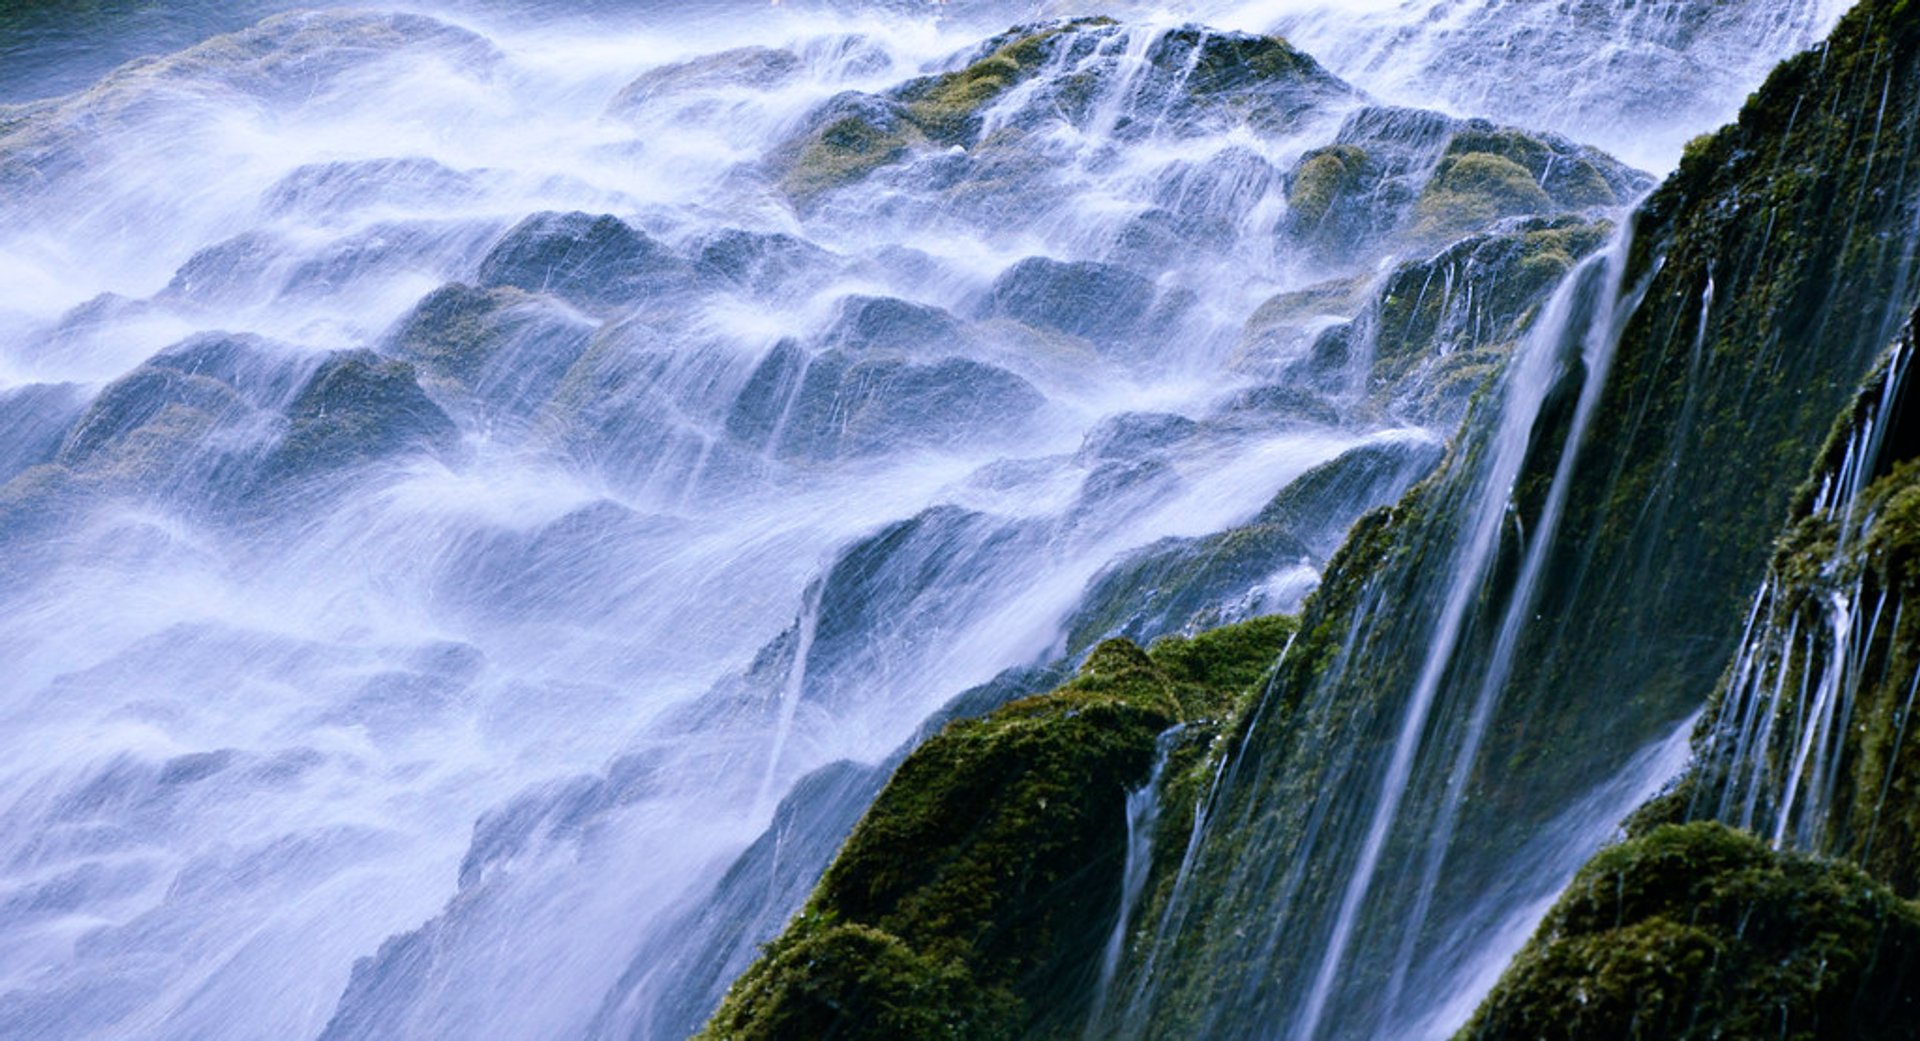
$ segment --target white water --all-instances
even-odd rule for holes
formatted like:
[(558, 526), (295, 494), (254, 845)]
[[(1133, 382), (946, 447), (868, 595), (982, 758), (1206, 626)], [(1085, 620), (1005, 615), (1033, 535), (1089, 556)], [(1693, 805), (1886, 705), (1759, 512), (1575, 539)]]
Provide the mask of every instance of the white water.
[[(227, 503), (230, 484), (140, 472), (0, 550), (0, 659), (0, 1035), (40, 1038), (309, 1036), (359, 1015), (373, 1037), (559, 1037), (643, 1031), (650, 1018), (590, 1027), (653, 932), (707, 890), (799, 777), (838, 758), (878, 762), (960, 690), (1060, 651), (1061, 626), (1100, 567), (1161, 537), (1204, 535), (1244, 521), (1298, 474), (1357, 445), (1432, 438), (1376, 418), (1336, 424), (1234, 419), (1221, 402), (1266, 375), (1231, 363), (1239, 325), (1262, 300), (1330, 273), (1275, 242), (1285, 209), (1278, 173), (1333, 135), (1347, 109), (1336, 103), (1279, 136), (1235, 125), (1114, 139), (1158, 29), (1195, 15), (1231, 27), (1284, 28), (1377, 96), (1505, 117), (1539, 107), (1459, 80), (1386, 71), (1445, 67), (1471, 32), (1425, 33), (1427, 5), (1204, 4), (1147, 12), (1092, 64), (1111, 84), (1096, 122), (1049, 128), (1047, 195), (1017, 221), (952, 205), (924, 186), (936, 159), (802, 217), (758, 173), (759, 160), (832, 94), (895, 85), (1032, 11), (1021, 4), (956, 9), (943, 24), (916, 13), (743, 8), (623, 21), (582, 14), (548, 25), (493, 7), (352, 48), (364, 25), (323, 18), (302, 35), (268, 34), (255, 55), (220, 50), (114, 74), (92, 93), (26, 112), (46, 135), (4, 146), (57, 157), (0, 196), (0, 394), (65, 383), (84, 401), (191, 333), (260, 335), (259, 366), (302, 375), (333, 350), (381, 347), (424, 294), (475, 269), (502, 232), (537, 210), (616, 213), (687, 257), (723, 228), (792, 236), (811, 247), (790, 276), (696, 292), (624, 325), (556, 299), (525, 302), (509, 368), (531, 368), (560, 342), (587, 337), (628, 376), (658, 362), (657, 382), (584, 434), (528, 403), (428, 383), (460, 428), (457, 450), (391, 457), (294, 510)], [(889, 296), (971, 317), (994, 280), (1022, 258), (1102, 259), (1134, 218), (1169, 198), (1227, 229), (1157, 271), (1159, 289), (1195, 299), (1175, 333), (1139, 334), (1150, 360), (1115, 359), (1008, 322), (967, 322), (963, 347), (937, 347), (1019, 376), (1042, 402), (1027, 415), (821, 460), (728, 441), (726, 410), (784, 337), (824, 337), (852, 296)], [(874, 609), (840, 633), (838, 669), (814, 669), (824, 583), (851, 546), (940, 505), (906, 563), (864, 592)], [(1116, 412), (1173, 412), (1201, 423), (1173, 452), (1134, 449), (1124, 462), (1162, 467), (1150, 483), (1100, 493), (1081, 442)], [(1716, 112), (1728, 112), (1763, 65), (1813, 31), (1823, 11), (1725, 60), (1730, 30), (1672, 54)], [(779, 81), (704, 80), (608, 110), (642, 72), (749, 43), (799, 56)], [(1542, 121), (1619, 147), (1648, 104), (1634, 81), (1566, 67), (1551, 76), (1617, 92)], [(398, 983), (340, 1003), (355, 962), (430, 922), (415, 945), (391, 944)], [(207, 452), (274, 437), (283, 399), (220, 431)], [(1657, 166), (1705, 117), (1670, 113), (1641, 158)], [(1540, 63), (1516, 54), (1471, 83), (1496, 82)], [(1267, 606), (1298, 601), (1295, 566)], [(77, 408), (31, 417), (55, 433)], [(1015, 91), (989, 121), (1021, 117)], [(17, 477), (0, 506), (35, 494)]]

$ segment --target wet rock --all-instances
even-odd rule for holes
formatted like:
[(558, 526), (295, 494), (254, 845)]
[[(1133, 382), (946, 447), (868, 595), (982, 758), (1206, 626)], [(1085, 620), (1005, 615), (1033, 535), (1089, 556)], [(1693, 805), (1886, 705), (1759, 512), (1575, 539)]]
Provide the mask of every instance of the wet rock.
[(315, 219), (337, 218), (373, 208), (403, 210), (472, 198), (479, 192), (474, 177), (424, 157), (399, 157), (309, 164), (296, 168), (267, 189), (262, 198), (262, 208), (270, 215), (298, 215)]
[(250, 231), (196, 251), (176, 272), (163, 291), (163, 295), (182, 298), (202, 304), (230, 303), (270, 297), (291, 251), (290, 245), (278, 235), (268, 232)]
[(448, 452), (457, 441), (457, 429), (445, 413), (421, 390), (410, 363), (380, 357), (367, 350), (332, 354), (315, 372), (288, 407), (288, 433), (262, 464), (262, 479), (273, 484), (304, 479), (348, 468), (358, 464), (411, 451)]
[(961, 322), (944, 309), (890, 297), (850, 296), (840, 302), (838, 315), (822, 338), (823, 345), (857, 354), (883, 349), (905, 352), (951, 351), (962, 344), (964, 334)]
[(709, 92), (731, 88), (764, 91), (776, 89), (792, 82), (805, 68), (800, 56), (787, 50), (754, 46), (734, 49), (666, 65), (642, 74), (626, 86), (609, 104), (608, 115), (630, 116), (663, 97), (696, 92)]
[(1067, 653), (1078, 655), (1101, 640), (1116, 636), (1143, 641), (1293, 608), (1314, 582), (1313, 569), (1324, 565), (1356, 518), (1374, 507), (1392, 502), (1437, 465), (1445, 449), (1436, 439), (1406, 438), (1362, 444), (1303, 474), (1285, 488), (1249, 523), (1211, 536), (1164, 539), (1127, 556), (1096, 575), (1067, 626)]
[(950, 447), (973, 441), (994, 442), (1005, 438), (1045, 404), (1045, 398), (1027, 381), (1005, 369), (964, 358), (948, 358), (924, 364), (893, 358), (864, 359), (837, 349), (811, 359), (786, 409), (776, 450), (783, 455), (818, 461), (896, 450), (905, 446)]
[(944, 619), (960, 618), (998, 585), (992, 567), (1023, 543), (1041, 535), (1033, 526), (951, 506), (938, 506), (887, 527), (848, 548), (828, 571), (819, 595), (813, 641), (805, 666), (804, 700), (833, 706), (866, 687), (872, 673), (897, 667), (891, 659), (938, 630)]
[(870, 94), (850, 91), (834, 96), (809, 118), (795, 137), (773, 151), (771, 160), (783, 191), (804, 211), (827, 192), (859, 181), (881, 167), (904, 158), (914, 145), (924, 140), (923, 132), (907, 120), (904, 106), (898, 102)]
[[(63, 466), (82, 470), (115, 458), (114, 448), (126, 449), (130, 444), (164, 430), (181, 433), (245, 412), (248, 408), (231, 387), (217, 380), (163, 367), (142, 367), (105, 388), (63, 441), (54, 461)], [(190, 446), (183, 443), (170, 446), (184, 454)]]
[(466, 265), (470, 256), (498, 233), (497, 225), (486, 222), (401, 221), (378, 224), (330, 243), (289, 263), (279, 293), (290, 296), (320, 296), (341, 292), (363, 283), (385, 284), (409, 276), (443, 278)]
[(725, 229), (701, 240), (696, 249), (694, 267), (702, 276), (755, 292), (766, 293), (805, 277), (830, 271), (838, 259), (835, 255), (802, 239), (787, 234), (755, 232), (738, 229)]
[(454, 282), (429, 294), (398, 324), (387, 340), (391, 354), (417, 365), (426, 378), (473, 395), (515, 416), (531, 416), (553, 395), (568, 371), (586, 352), (594, 328), (552, 302), (511, 287), (485, 289)]
[(1100, 421), (1084, 438), (1076, 459), (1088, 462), (1133, 458), (1148, 454), (1161, 452), (1185, 442), (1199, 433), (1200, 425), (1187, 417), (1166, 413), (1127, 412), (1108, 417)]
[(1030, 257), (1013, 265), (995, 280), (983, 310), (988, 317), (1008, 317), (1033, 326), (1079, 336), (1108, 351), (1122, 351), (1132, 342), (1170, 324), (1177, 315), (1179, 300), (1164, 299), (1155, 283), (1126, 269), (1090, 261), (1062, 262), (1043, 257)]
[(72, 425), (80, 416), (85, 405), (85, 397), (79, 387), (69, 384), (32, 384), (0, 391), (0, 486), (27, 468), (51, 462)]
[(513, 287), (532, 293), (550, 293), (591, 311), (617, 308), (682, 286), (687, 267), (675, 254), (646, 234), (613, 216), (546, 212), (529, 217), (509, 230), (482, 261), (475, 279), (481, 288)]

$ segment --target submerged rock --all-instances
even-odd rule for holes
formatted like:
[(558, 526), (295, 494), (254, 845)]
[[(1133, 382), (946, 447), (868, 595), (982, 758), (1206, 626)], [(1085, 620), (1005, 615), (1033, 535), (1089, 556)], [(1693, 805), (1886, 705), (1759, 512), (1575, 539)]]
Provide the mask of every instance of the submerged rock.
[(762, 91), (776, 89), (792, 82), (803, 70), (804, 64), (800, 56), (789, 50), (751, 46), (729, 50), (659, 67), (642, 74), (622, 89), (609, 105), (608, 114), (614, 116), (631, 116), (661, 98), (698, 91), (715, 91), (729, 88)]
[(733, 436), (787, 458), (825, 461), (917, 446), (936, 448), (1002, 440), (1044, 406), (1045, 398), (1026, 380), (1002, 368), (958, 356), (922, 362), (879, 350), (866, 337), (884, 333), (893, 342), (931, 334), (936, 345), (949, 324), (937, 311), (911, 311), (914, 322), (882, 329), (840, 326), (836, 333), (852, 345), (811, 355), (792, 341), (778, 343), (762, 360), (739, 393), (726, 422)]
[(81, 415), (85, 400), (79, 388), (68, 384), (31, 384), (0, 391), (0, 487), (22, 470), (52, 461), (70, 427)]
[(11, 108), (0, 114), (0, 189), (36, 194), (45, 193), (69, 176), (86, 171), (92, 141), (123, 131), (169, 125), (182, 114), (193, 115), (195, 97), (242, 100), (270, 109), (308, 102), (351, 81), (351, 73), (373, 62), (404, 55), (440, 57), (467, 69), (484, 70), (498, 61), (500, 55), (482, 36), (417, 14), (344, 11), (301, 11), (272, 16), (249, 28), (213, 38), (174, 55), (133, 61), (108, 74), (91, 88), (70, 96)]
[(513, 415), (531, 416), (550, 398), (573, 365), (586, 353), (594, 327), (566, 308), (511, 287), (485, 289), (452, 282), (423, 298), (389, 335), (388, 349), (401, 359), (418, 365), (427, 378), (473, 395)]
[(289, 172), (262, 194), (262, 206), (269, 214), (335, 220), (356, 212), (376, 208), (402, 210), (418, 206), (476, 197), (479, 191), (473, 176), (424, 157), (400, 157), (307, 164)]

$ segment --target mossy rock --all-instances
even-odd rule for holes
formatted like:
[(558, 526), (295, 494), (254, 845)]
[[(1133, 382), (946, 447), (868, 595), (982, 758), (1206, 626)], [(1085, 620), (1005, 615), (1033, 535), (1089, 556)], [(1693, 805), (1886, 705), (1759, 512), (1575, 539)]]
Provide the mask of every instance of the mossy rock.
[(456, 444), (459, 432), (449, 417), (420, 388), (411, 364), (381, 357), (369, 351), (349, 351), (334, 355), (320, 366), (289, 407), (287, 435), (262, 464), (261, 479), (270, 483), (306, 479), (407, 451), (447, 452)]
[(163, 414), (171, 414), (169, 425), (177, 426), (181, 415), (194, 412), (211, 418), (243, 413), (247, 408), (231, 387), (216, 379), (153, 366), (143, 366), (105, 388), (79, 420), (56, 453), (56, 463), (81, 470), (96, 462), (110, 447), (121, 444), (142, 429), (158, 421)]
[(1756, 838), (1714, 823), (1666, 826), (1602, 852), (1580, 873), (1457, 1041), (1619, 1039), (1783, 1038), (1800, 1041), (1830, 1038), (1887, 1039), (1920, 1037), (1920, 910), (1848, 866), (1771, 850)]
[(1480, 151), (1444, 157), (1417, 203), (1414, 235), (1427, 240), (1447, 240), (1505, 218), (1554, 212), (1556, 204), (1525, 167), (1503, 156)]
[[(1645, 182), (1624, 176), (1616, 165), (1602, 155), (1561, 140), (1507, 128), (1495, 128), (1476, 121), (1454, 136), (1448, 147), (1449, 156), (1492, 155), (1508, 160), (1525, 169), (1557, 206), (1571, 210), (1612, 207), (1624, 202), (1616, 183), (1623, 188)], [(1611, 180), (1601, 167), (1610, 164), (1615, 175)]]
[(782, 191), (804, 210), (810, 209), (824, 194), (852, 184), (928, 145), (969, 147), (975, 144), (981, 127), (981, 111), (1044, 64), (1056, 39), (1084, 25), (1109, 24), (1103, 19), (1016, 29), (990, 42), (982, 54), (955, 71), (913, 80), (883, 96), (851, 92), (836, 95), (811, 117), (800, 133), (773, 151), (773, 163)]
[(895, 95), (905, 104), (907, 117), (929, 140), (937, 144), (971, 146), (980, 132), (980, 115), (987, 106), (1045, 65), (1061, 38), (1085, 27), (1112, 25), (1109, 19), (1082, 19), (1069, 22), (1016, 29), (988, 43), (986, 53), (956, 71), (915, 81), (900, 88)]
[(879, 168), (897, 162), (925, 140), (921, 131), (907, 120), (903, 109), (896, 101), (850, 91), (830, 99), (803, 133), (774, 151), (774, 162), (782, 191), (804, 210), (828, 192), (859, 182)]
[(1365, 149), (1351, 144), (1338, 144), (1306, 152), (1288, 184), (1287, 199), (1291, 211), (1289, 218), (1298, 233), (1312, 233), (1326, 224), (1339, 205), (1350, 202), (1365, 182), (1371, 160)]
[(1147, 779), (1159, 735), (1181, 718), (1226, 711), (1257, 683), (1292, 630), (1291, 619), (1264, 619), (1198, 639), (1159, 643), (1150, 653), (1127, 641), (1109, 641), (1094, 650), (1075, 679), (1054, 692), (1009, 703), (986, 717), (950, 723), (908, 756), (850, 837), (804, 910), (734, 986), (700, 1037), (715, 1039), (1078, 1037), (1103, 939), (1115, 913), (1126, 838), (1125, 795)]

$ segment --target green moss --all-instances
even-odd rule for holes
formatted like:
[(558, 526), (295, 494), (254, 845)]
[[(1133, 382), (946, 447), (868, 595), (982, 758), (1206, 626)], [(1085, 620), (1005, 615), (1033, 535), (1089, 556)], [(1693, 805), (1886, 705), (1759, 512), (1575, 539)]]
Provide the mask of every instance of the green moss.
[(919, 136), (907, 128), (882, 126), (865, 115), (847, 115), (829, 122), (804, 142), (781, 181), (782, 189), (799, 203), (809, 201), (829, 191), (857, 182), (881, 167), (899, 161), (919, 140)]
[(1501, 155), (1483, 152), (1444, 156), (1416, 204), (1415, 236), (1430, 240), (1449, 240), (1503, 218), (1552, 212), (1558, 207), (1525, 166)]
[(973, 146), (980, 130), (980, 113), (1009, 89), (1024, 80), (1044, 64), (1056, 39), (1088, 25), (1111, 24), (1106, 19), (1085, 19), (1010, 33), (996, 40), (986, 54), (955, 71), (912, 81), (884, 98), (869, 98), (854, 110), (833, 117), (776, 151), (776, 165), (782, 169), (781, 189), (803, 207), (827, 192), (858, 182), (926, 144)]
[(1457, 423), (1469, 398), (1519, 342), (1543, 304), (1576, 263), (1602, 246), (1612, 233), (1613, 224), (1570, 216), (1526, 221), (1510, 232), (1467, 238), (1428, 259), (1402, 266), (1386, 280), (1378, 307), (1372, 385), (1378, 407), (1428, 421)]
[(1161, 641), (1150, 653), (1123, 639), (1096, 647), (1076, 678), (1052, 693), (1013, 702), (984, 718), (950, 723), (909, 756), (856, 828), (801, 914), (734, 986), (702, 1036), (715, 1039), (1072, 1036), (1084, 1020), (1090, 973), (1114, 911), (1124, 853), (1126, 793), (1146, 780), (1158, 735), (1189, 713), (1227, 713), (1258, 682), (1292, 629), (1291, 619), (1261, 619), (1191, 639)]
[(1016, 1022), (1014, 999), (1003, 989), (981, 989), (961, 960), (919, 954), (892, 934), (866, 925), (834, 923), (824, 915), (803, 915), (781, 938), (769, 946), (755, 970), (732, 990), (727, 1002), (699, 1036), (714, 1041), (848, 1037), (991, 1039), (1010, 1036)]
[(1337, 203), (1342, 201), (1363, 183), (1370, 160), (1366, 150), (1352, 145), (1336, 145), (1306, 152), (1288, 187), (1287, 199), (1295, 225), (1306, 230), (1320, 226)]
[(1912, 1038), (1920, 1021), (1920, 911), (1850, 867), (1770, 850), (1758, 840), (1714, 823), (1664, 827), (1604, 851), (1581, 872), (1460, 1037), (1464, 1039), (1626, 1039), (1787, 1038)]
[(1199, 93), (1212, 93), (1243, 88), (1251, 84), (1305, 78), (1319, 78), (1327, 75), (1318, 63), (1278, 36), (1224, 33), (1203, 33), (1188, 27), (1168, 33), (1168, 39), (1198, 47), (1187, 82), (1189, 89)]

